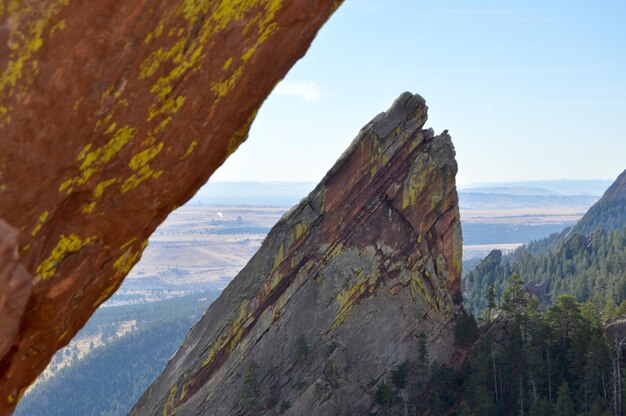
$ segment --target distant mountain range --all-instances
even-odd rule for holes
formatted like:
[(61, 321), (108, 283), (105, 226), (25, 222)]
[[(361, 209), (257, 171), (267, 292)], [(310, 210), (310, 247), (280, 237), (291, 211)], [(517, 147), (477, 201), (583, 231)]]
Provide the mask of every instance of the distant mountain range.
[(587, 195), (573, 195), (545, 194), (536, 195), (530, 194), (515, 194), (515, 188), (509, 188), (507, 192), (499, 193), (492, 193), (463, 190), (458, 191), (461, 209), (479, 209), (528, 208), (554, 208), (567, 207), (579, 210), (583, 212), (592, 204), (597, 200), (597, 196)]
[[(222, 205), (226, 206), (241, 205), (268, 206), (291, 206), (298, 202), (314, 188), (315, 182), (210, 182), (201, 188), (188, 204), (195, 205)], [(515, 182), (476, 183), (458, 187), (460, 194), (487, 194), (510, 195), (518, 197), (527, 196), (541, 196), (545, 197), (558, 196), (578, 196), (583, 195), (600, 196), (613, 181), (606, 179), (580, 180), (562, 179), (560, 180), (547, 180)]]
[(543, 192), (547, 191), (562, 195), (595, 195), (599, 196), (614, 182), (610, 179), (591, 179), (587, 180), (565, 179), (556, 179), (554, 180), (520, 181), (516, 182), (496, 182), (474, 183), (457, 187), (462, 191), (466, 191), (480, 189), (507, 189), (516, 188), (517, 190), (522, 189), (539, 190)]

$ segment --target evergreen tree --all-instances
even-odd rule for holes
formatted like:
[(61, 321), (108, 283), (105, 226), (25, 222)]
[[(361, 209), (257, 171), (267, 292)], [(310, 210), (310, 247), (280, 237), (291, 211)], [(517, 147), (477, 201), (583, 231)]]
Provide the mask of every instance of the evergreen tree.
[(525, 312), (529, 297), (524, 289), (524, 280), (517, 274), (512, 274), (507, 280), (505, 288), (503, 292), (501, 308), (511, 316), (518, 316)]
[(554, 414), (554, 410), (549, 402), (545, 397), (541, 396), (532, 404), (529, 410), (529, 416), (551, 416)]
[(569, 387), (567, 382), (563, 382), (559, 390), (557, 400), (555, 406), (555, 410), (554, 414), (557, 416), (576, 416), (572, 399)]
[(392, 387), (390, 384), (383, 381), (377, 388), (375, 394), (375, 399), (376, 403), (380, 406), (386, 416), (389, 414), (392, 408), (393, 404), (395, 400), (395, 395)]
[(259, 397), (260, 399), (260, 387), (258, 379), (258, 365), (253, 359), (246, 369), (244, 376), (243, 388), (241, 396), (246, 414), (249, 415), (257, 415), (260, 410)]
[(493, 311), (496, 307), (496, 292), (494, 284), (491, 284), (488, 288), (486, 296), (487, 302), (488, 313), (487, 317), (487, 321), (491, 321), (491, 317), (492, 309)]
[(394, 369), (392, 371), (392, 380), (393, 384), (396, 388), (401, 389), (405, 387), (406, 383), (409, 373), (409, 365), (408, 361), (405, 361), (400, 364)]

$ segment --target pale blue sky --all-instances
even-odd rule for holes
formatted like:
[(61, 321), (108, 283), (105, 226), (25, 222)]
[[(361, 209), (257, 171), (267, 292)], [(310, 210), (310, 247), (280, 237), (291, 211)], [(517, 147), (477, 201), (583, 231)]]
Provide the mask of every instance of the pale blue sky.
[(460, 185), (475, 182), (528, 180), (554, 178), (615, 178), (626, 166), (626, 1), (481, 1), (347, 0), (321, 30), (308, 53), (293, 69), (264, 104), (251, 130), (250, 137), (213, 177), (213, 181), (319, 181), (352, 140), (360, 128), (379, 112), (384, 111), (401, 92), (406, 90), (421, 94), (430, 106), (428, 125), (438, 132), (448, 128), (457, 148)]

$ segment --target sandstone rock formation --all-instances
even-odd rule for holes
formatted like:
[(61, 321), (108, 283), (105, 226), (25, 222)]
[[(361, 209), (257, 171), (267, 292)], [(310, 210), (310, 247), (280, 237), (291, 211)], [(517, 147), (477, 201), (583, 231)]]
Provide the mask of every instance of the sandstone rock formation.
[(419, 333), (425, 332), (431, 361), (450, 363), (462, 357), (453, 345), (453, 321), (460, 298), (462, 240), (455, 180), (457, 169), (450, 137), (445, 133), (434, 138), (432, 129), (422, 130), (428, 114), (423, 98), (404, 92), (387, 112), (379, 115), (363, 128), (346, 152), (316, 188), (277, 223), (256, 254), (193, 328), (162, 374), (131, 411), (131, 415), (242, 415), (249, 400), (252, 374), (260, 390), (257, 404), (269, 414), (277, 414), (280, 408), (288, 415), (367, 414), (372, 407), (375, 384), (389, 375), (389, 370), (405, 360), (417, 361)]
[[(296, 60), (302, 56), (319, 28), (342, 1), (338, 0), (285, 1), (281, 0), (102, 0), (87, 2), (75, 0), (13, 0), (0, 2), (0, 217), (16, 230), (19, 259), (12, 247), (14, 236), (4, 224), (0, 229), (0, 324), (0, 416), (9, 413), (24, 390), (45, 367), (54, 352), (68, 342), (98, 306), (113, 293), (141, 254), (149, 235), (175, 207), (185, 203), (246, 137), (258, 107)], [(24, 294), (29, 292), (26, 309), (22, 308)]]

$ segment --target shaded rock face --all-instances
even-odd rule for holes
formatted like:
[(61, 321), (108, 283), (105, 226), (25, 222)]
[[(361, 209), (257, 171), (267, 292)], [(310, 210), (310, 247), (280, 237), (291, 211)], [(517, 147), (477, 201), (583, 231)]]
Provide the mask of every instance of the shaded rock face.
[[(73, 0), (23, 0), (0, 2), (0, 217), (20, 234), (16, 236), (3, 225), (0, 244), (12, 244), (15, 237), (20, 259), (12, 248), (1, 256), (0, 355), (0, 414), (8, 414), (26, 387), (42, 371), (55, 351), (67, 343), (100, 304), (112, 295), (132, 266), (138, 261), (149, 236), (174, 208), (186, 202), (246, 137), (258, 107), (296, 60), (302, 56), (319, 28), (341, 2), (337, 0), (284, 1), (280, 0), (100, 0), (92, 2)], [(25, 314), (19, 313), (23, 299), (22, 280), (29, 276), (31, 289)]]
[(453, 346), (453, 323), (460, 286), (462, 240), (455, 180), (457, 169), (450, 137), (446, 134), (434, 137), (432, 130), (421, 130), (428, 114), (423, 98), (404, 92), (387, 112), (379, 115), (362, 129), (352, 144), (318, 186), (276, 224), (257, 253), (191, 331), (167, 367), (132, 410), (131, 415), (242, 415), (256, 384), (261, 389), (253, 401), (266, 413), (282, 410), (289, 415), (365, 414), (372, 408), (374, 384), (389, 376), (389, 371), (404, 360), (417, 361), (419, 333), (425, 332), (430, 359), (448, 363), (462, 358)]

